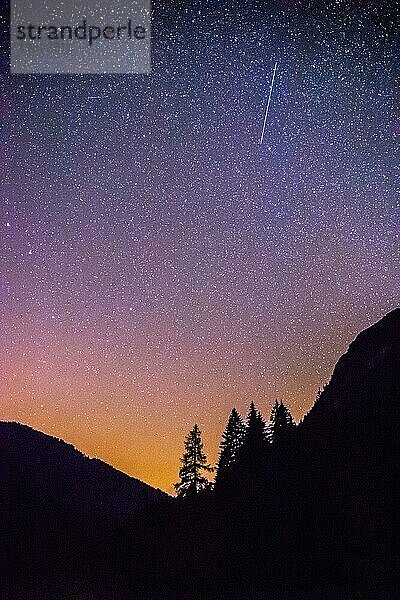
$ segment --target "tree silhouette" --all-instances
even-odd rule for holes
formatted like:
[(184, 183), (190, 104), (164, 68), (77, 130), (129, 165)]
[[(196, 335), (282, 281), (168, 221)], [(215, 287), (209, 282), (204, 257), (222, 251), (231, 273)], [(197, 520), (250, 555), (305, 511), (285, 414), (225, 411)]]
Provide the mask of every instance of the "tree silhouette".
[(186, 437), (184, 442), (185, 450), (181, 460), (182, 465), (179, 471), (180, 481), (173, 486), (177, 491), (178, 496), (183, 497), (194, 495), (208, 487), (209, 483), (208, 479), (201, 472), (212, 472), (213, 468), (207, 463), (207, 458), (203, 451), (203, 444), (201, 438), (201, 431), (196, 423), (193, 428)]
[(266, 438), (266, 425), (264, 420), (259, 411), (255, 407), (254, 402), (251, 402), (247, 419), (247, 427), (246, 444), (250, 444), (256, 446), (264, 446), (264, 442)]
[(246, 426), (241, 416), (234, 407), (231, 412), (225, 429), (223, 433), (220, 445), (219, 461), (218, 463), (216, 481), (217, 486), (226, 480), (236, 459), (238, 451), (243, 444), (246, 434)]
[(279, 444), (286, 442), (290, 437), (296, 426), (292, 416), (288, 408), (280, 400), (280, 403), (277, 399), (271, 413), (268, 435), (270, 443)]
[(247, 423), (246, 434), (242, 445), (238, 450), (234, 468), (239, 488), (246, 491), (259, 489), (265, 482), (265, 468), (267, 452), (266, 429), (266, 424), (260, 413), (255, 407), (254, 402), (251, 402), (247, 419)]

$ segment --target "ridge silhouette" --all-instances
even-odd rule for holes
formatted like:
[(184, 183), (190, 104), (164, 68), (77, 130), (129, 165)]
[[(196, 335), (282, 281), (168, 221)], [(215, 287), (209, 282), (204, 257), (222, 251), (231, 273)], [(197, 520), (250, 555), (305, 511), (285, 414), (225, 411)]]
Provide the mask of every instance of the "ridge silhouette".
[(229, 474), (229, 483), (179, 502), (95, 459), (87, 458), (66, 443), (19, 424), (0, 422), (0, 446), (2, 486), (1, 515), (5, 530), (0, 590), (6, 599), (61, 598), (182, 600), (188, 598), (226, 599), (287, 598), (397, 598), (400, 568), (399, 532), (400, 400), (400, 309), (396, 309), (358, 335), (338, 361), (331, 378), (304, 419), (278, 443), (269, 443), (265, 435), (237, 452), (238, 467)]

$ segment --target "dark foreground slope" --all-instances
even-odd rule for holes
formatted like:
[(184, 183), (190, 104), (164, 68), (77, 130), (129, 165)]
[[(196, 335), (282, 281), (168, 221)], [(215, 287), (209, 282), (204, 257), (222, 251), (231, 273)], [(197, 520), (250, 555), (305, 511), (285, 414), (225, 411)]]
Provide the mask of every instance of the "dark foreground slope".
[(133, 531), (137, 523), (143, 525), (145, 516), (160, 510), (170, 499), (166, 494), (117, 470), (101, 461), (85, 456), (71, 445), (21, 424), (10, 422), (0, 422), (1, 523), (6, 525), (5, 536), (2, 540), (2, 576), (3, 594), (7, 592), (10, 598), (14, 597), (19, 582), (23, 588), (27, 586), (26, 597), (32, 597), (35, 588), (38, 599), (44, 595), (41, 583), (59, 578), (72, 581), (101, 579), (112, 565), (114, 544), (127, 528)]
[(396, 309), (358, 335), (338, 362), (330, 380), (312, 409), (298, 428), (296, 444), (297, 457), (294, 462), (301, 477), (298, 487), (303, 503), (302, 528), (305, 540), (314, 545), (319, 555), (325, 555), (328, 570), (338, 564), (346, 580), (367, 580), (382, 587), (392, 582), (397, 586), (399, 570), (400, 441), (400, 309)]
[(338, 430), (337, 419), (350, 422), (362, 445), (365, 441), (366, 426), (369, 434), (373, 435), (373, 442), (381, 440), (387, 449), (390, 442), (399, 450), (397, 436), (391, 437), (398, 427), (400, 391), (400, 309), (395, 309), (379, 321), (359, 334), (349, 347), (347, 352), (340, 358), (334, 369), (331, 379), (312, 409), (303, 422), (303, 427), (308, 430), (317, 428), (321, 433), (330, 435)]

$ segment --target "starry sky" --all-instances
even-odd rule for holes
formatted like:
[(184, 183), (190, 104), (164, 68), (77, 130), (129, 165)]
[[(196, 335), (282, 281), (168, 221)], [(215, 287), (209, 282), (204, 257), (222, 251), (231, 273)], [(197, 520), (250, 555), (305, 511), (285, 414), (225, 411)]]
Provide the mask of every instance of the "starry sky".
[[(3, 160), (0, 217), (0, 419), (20, 421), (58, 437), (136, 477), (171, 492), (177, 478), (184, 437), (195, 422), (199, 422), (210, 461), (216, 460), (220, 435), (233, 405), (245, 414), (252, 399), (267, 418), (276, 397), (287, 403), (297, 421), (312, 407), (318, 387), (327, 382), (336, 361), (357, 333), (399, 305), (400, 223), (398, 189), (398, 16), (394, 2), (352, 1), (154, 1), (151, 75), (10, 75), (6, 57), (2, 56), (1, 136)], [(279, 61), (263, 144), (259, 143), (274, 62)]]

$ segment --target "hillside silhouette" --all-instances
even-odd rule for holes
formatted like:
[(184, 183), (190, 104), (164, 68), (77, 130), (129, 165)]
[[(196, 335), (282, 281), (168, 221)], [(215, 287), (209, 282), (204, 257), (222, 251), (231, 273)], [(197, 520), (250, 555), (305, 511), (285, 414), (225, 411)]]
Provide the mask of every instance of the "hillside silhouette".
[[(82, 456), (70, 446), (18, 424), (0, 423), (0, 449), (2, 460), (2, 479), (6, 482), (3, 521), (7, 526), (9, 550), (6, 576), (9, 598), (150, 598), (168, 600), (203, 598), (209, 600), (268, 598), (397, 598), (400, 567), (399, 533), (400, 399), (400, 309), (396, 309), (358, 335), (338, 362), (330, 380), (319, 395), (312, 409), (297, 427), (287, 418), (288, 427), (272, 439), (265, 433), (264, 422), (252, 403), (245, 436), (240, 426), (241, 446), (235, 449), (234, 459), (226, 460), (229, 436), (239, 418), (234, 411), (224, 439), (224, 475), (216, 478), (215, 488), (175, 500), (98, 462)], [(273, 414), (285, 416), (285, 407), (277, 402)]]
[[(0, 457), (2, 489), (1, 522), (7, 524), (5, 542), (2, 546), (3, 584), (14, 578), (30, 591), (27, 595), (35, 593), (36, 585), (39, 599), (41, 593), (38, 579), (44, 581), (53, 577), (54, 572), (60, 573), (61, 579), (86, 578), (88, 571), (92, 572), (93, 565), (106, 567), (111, 556), (112, 540), (126, 527), (130, 528), (145, 515), (157, 510), (171, 499), (167, 494), (125, 474), (98, 459), (91, 459), (63, 441), (18, 423), (0, 421)], [(7, 590), (10, 598), (17, 594), (15, 586), (10, 583)]]

